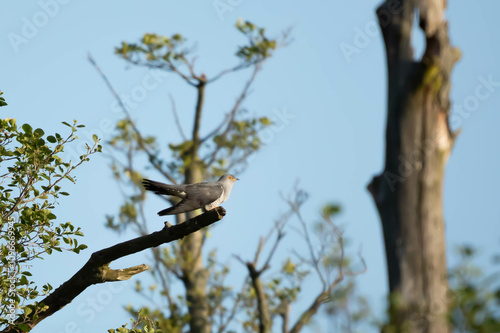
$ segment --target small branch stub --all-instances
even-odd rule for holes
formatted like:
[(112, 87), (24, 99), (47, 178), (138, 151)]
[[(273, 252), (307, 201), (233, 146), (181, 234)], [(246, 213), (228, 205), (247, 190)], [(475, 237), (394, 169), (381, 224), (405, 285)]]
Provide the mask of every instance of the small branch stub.
[(147, 270), (149, 267), (144, 264), (140, 264), (142, 265), (135, 266), (128, 268), (115, 270), (108, 267), (104, 267), (102, 271), (103, 282), (122, 281), (129, 280), (132, 276), (140, 273)]

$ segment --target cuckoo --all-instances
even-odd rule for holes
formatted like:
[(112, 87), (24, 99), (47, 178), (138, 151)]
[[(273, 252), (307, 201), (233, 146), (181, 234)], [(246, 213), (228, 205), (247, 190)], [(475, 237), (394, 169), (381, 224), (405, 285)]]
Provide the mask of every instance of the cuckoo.
[(191, 184), (172, 185), (154, 181), (147, 179), (143, 179), (143, 184), (146, 190), (152, 191), (156, 194), (174, 196), (182, 200), (175, 205), (157, 213), (161, 216), (179, 214), (199, 209), (207, 211), (215, 208), (228, 199), (235, 181), (239, 179), (230, 174), (226, 174), (220, 178), (217, 182), (206, 182)]

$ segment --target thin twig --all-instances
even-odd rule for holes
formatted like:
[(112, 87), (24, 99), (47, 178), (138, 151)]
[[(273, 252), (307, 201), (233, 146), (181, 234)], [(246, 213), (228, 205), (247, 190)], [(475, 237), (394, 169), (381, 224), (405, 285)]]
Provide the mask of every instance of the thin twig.
[(183, 73), (175, 66), (171, 63), (154, 63), (148, 62), (146, 63), (135, 60), (133, 60), (125, 58), (127, 61), (135, 65), (146, 67), (148, 68), (159, 69), (167, 70), (177, 74), (189, 84), (193, 86), (196, 86), (197, 82), (196, 77), (190, 77), (187, 75)]
[[(259, 63), (254, 66), (254, 69), (250, 78), (246, 83), (241, 93), (237, 99), (233, 107), (228, 115), (229, 119), (224, 121), (224, 122), (228, 121), (226, 127), (221, 135), (223, 139), (224, 139), (231, 129), (233, 124), (234, 118), (242, 103), (245, 99), (248, 93), (250, 88), (256, 77), (258, 72), (261, 70), (262, 63)], [(205, 165), (208, 167), (216, 160), (217, 155), (221, 148), (222, 147), (216, 147)], [(199, 141), (202, 143), (210, 137), (208, 136)], [(217, 133), (212, 131), (213, 135)]]
[(98, 72), (117, 101), (120, 107), (125, 114), (134, 131), (138, 137), (137, 142), (141, 148), (147, 155), (153, 167), (174, 184), (177, 183), (174, 177), (173, 177), (161, 167), (161, 165), (158, 161), (156, 155), (149, 150), (144, 143), (145, 140), (143, 139), (142, 135), (136, 126), (134, 121), (133, 121), (127, 108), (123, 102), (121, 98), (117, 93), (111, 84), (109, 80), (98, 65), (90, 53), (89, 52), (88, 57), (89, 61), (94, 67)]
[(242, 285), (240, 293), (239, 293), (234, 301), (231, 311), (224, 324), (222, 321), (220, 327), (219, 325), (218, 333), (223, 333), (224, 331), (230, 323), (234, 318), (236, 314), (238, 307), (238, 306), (242, 299), (242, 295), (245, 289), (247, 283), (246, 279)]
[(264, 264), (260, 270), (258, 271), (259, 275), (261, 274), (270, 267), (270, 262), (272, 259), (278, 246), (284, 235), (284, 233), (280, 230), (278, 230), (278, 233), (276, 239), (272, 248), (268, 255), (268, 256)]
[(262, 237), (260, 237), (256, 252), (254, 258), (253, 264), (256, 266), (258, 262), (260, 255), (261, 252), (264, 244), (264, 238)]
[(207, 83), (211, 83), (216, 81), (221, 78), (225, 75), (229, 73), (235, 72), (249, 67), (258, 63), (259, 62), (253, 62), (249, 63), (242, 63), (231, 68), (230, 68), (223, 70), (213, 77), (211, 79), (207, 80)]
[(169, 97), (171, 101), (172, 109), (177, 127), (180, 134), (183, 140), (184, 141), (188, 140), (187, 139), (183, 131), (183, 129), (180, 123), (180, 122), (177, 111), (175, 102), (173, 97), (171, 93), (169, 93)]
[(317, 273), (322, 283), (324, 289), (326, 288), (327, 284), (319, 267), (319, 260), (316, 256), (308, 230), (307, 226), (300, 212), (299, 207), (297, 207), (297, 204), (290, 201), (288, 201), (292, 209), (296, 215), (302, 227), (303, 236), (306, 241), (310, 254), (311, 259), (313, 266)]

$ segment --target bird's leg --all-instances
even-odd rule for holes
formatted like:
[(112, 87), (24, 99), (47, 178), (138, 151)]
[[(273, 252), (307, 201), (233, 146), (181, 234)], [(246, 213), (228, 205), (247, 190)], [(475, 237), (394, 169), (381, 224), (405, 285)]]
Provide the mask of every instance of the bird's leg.
[(167, 229), (171, 227), (172, 225), (167, 221), (165, 221), (164, 224), (164, 229)]
[(222, 219), (224, 215), (222, 215), (220, 214), (218, 209), (216, 209), (220, 206), (217, 206), (213, 208), (216, 210), (219, 220), (220, 219)]

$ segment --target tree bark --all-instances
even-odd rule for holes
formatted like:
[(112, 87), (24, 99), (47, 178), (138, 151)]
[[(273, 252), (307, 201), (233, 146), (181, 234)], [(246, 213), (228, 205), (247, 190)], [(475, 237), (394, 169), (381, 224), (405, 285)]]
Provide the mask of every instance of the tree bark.
[(272, 323), (267, 300), (267, 297), (264, 290), (260, 276), (264, 270), (257, 271), (256, 266), (256, 260), (254, 263), (248, 262), (246, 264), (249, 274), (251, 281), (251, 283), (256, 295), (257, 305), (257, 314), (259, 325), (259, 333), (266, 333), (270, 332), (272, 327)]
[[(368, 188), (372, 195), (380, 215), (384, 236), (391, 297), (390, 308), (390, 321), (382, 331), (444, 333), (452, 331), (447, 318), (449, 304), (445, 246), (444, 224), (442, 206), (442, 191), (445, 165), (454, 143), (455, 135), (449, 127), (450, 100), (449, 96), (451, 71), (460, 54), (458, 50), (450, 46), (447, 23), (444, 19), (445, 0), (387, 0), (378, 8), (377, 14), (385, 42), (388, 72), (388, 108), (386, 134), (386, 151), (384, 172), (373, 179)], [(419, 24), (426, 37), (426, 50), (421, 60), (414, 59), (411, 38), (413, 19), (418, 10)]]
[[(204, 267), (202, 259), (203, 235), (201, 231), (189, 235), (180, 243), (181, 247), (182, 265), (181, 263), (182, 278), (186, 291), (186, 297), (190, 319), (190, 333), (209, 333), (211, 329), (208, 320), (208, 312), (207, 291), (208, 272)], [(186, 170), (185, 179), (186, 184), (198, 183), (203, 181), (203, 166), (198, 153), (200, 141), (200, 137), (199, 133), (201, 121), (206, 82), (206, 77), (203, 75), (198, 78), (197, 93), (197, 99), (192, 138), (192, 147), (189, 164)], [(199, 210), (186, 214), (190, 219), (200, 214)]]
[[(323, 291), (314, 299), (312, 304), (301, 314), (299, 318), (294, 325), (290, 330), (289, 333), (298, 333), (309, 323), (312, 318), (318, 311), (321, 305), (324, 304), (332, 290), (333, 286), (326, 291)], [(334, 283), (335, 286), (338, 283)]]

